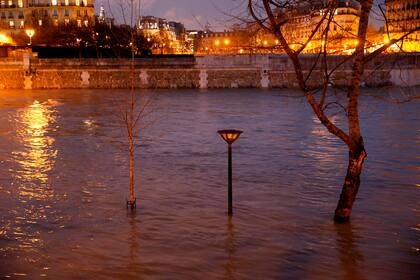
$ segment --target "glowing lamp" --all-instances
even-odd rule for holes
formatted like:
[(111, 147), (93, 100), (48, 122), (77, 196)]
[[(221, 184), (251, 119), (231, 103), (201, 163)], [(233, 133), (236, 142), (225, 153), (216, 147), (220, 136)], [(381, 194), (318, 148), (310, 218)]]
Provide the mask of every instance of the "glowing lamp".
[(234, 130), (231, 129), (227, 130), (219, 130), (218, 132), (222, 138), (224, 140), (230, 145), (234, 143), (240, 136), (242, 132), (243, 131), (238, 130)]
[(33, 44), (32, 43), (32, 37), (34, 36), (35, 32), (33, 29), (26, 29), (25, 31), (27, 35), (30, 39), (29, 45)]

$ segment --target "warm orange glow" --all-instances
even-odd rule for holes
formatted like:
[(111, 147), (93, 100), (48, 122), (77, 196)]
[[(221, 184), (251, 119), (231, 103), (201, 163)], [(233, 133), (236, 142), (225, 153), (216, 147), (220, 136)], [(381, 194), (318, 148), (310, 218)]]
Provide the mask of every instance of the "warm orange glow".
[(279, 40), (275, 40), (275, 43), (276, 45), (279, 44)]
[(390, 42), (389, 38), (385, 38), (384, 43), (387, 44)]
[(221, 136), (228, 144), (232, 144), (234, 142), (238, 139), (242, 132), (243, 131), (235, 130), (221, 130), (217, 132), (221, 135)]
[[(19, 113), (19, 115), (25, 125), (22, 129), (18, 130), (19, 135), (25, 145), (26, 150), (16, 155), (21, 158), (19, 162), (25, 172), (20, 173), (19, 177), (24, 180), (30, 181), (35, 179), (42, 183), (47, 183), (49, 176), (49, 171), (51, 171), (54, 165), (57, 154), (57, 150), (53, 146), (55, 139), (47, 133), (55, 129), (53, 125), (55, 122), (54, 106), (59, 104), (53, 100), (49, 100), (46, 102), (42, 103), (35, 101), (29, 106), (23, 109)], [(20, 195), (27, 196), (37, 197), (40, 192), (34, 192), (29, 188), (27, 189), (21, 189)]]
[(215, 43), (216, 46), (220, 45), (220, 41), (218, 40), (216, 40)]
[(240, 49), (239, 52), (240, 53), (242, 54), (244, 51), (243, 49)]
[(0, 33), (0, 44), (13, 44), (13, 40), (11, 38), (4, 34)]
[(35, 32), (33, 29), (26, 29), (25, 31), (28, 36), (28, 37), (32, 38), (34, 36)]
[(230, 43), (229, 39), (225, 39), (224, 42), (225, 45), (228, 45)]
[(269, 43), (266, 41), (264, 41), (263, 44), (266, 45)]

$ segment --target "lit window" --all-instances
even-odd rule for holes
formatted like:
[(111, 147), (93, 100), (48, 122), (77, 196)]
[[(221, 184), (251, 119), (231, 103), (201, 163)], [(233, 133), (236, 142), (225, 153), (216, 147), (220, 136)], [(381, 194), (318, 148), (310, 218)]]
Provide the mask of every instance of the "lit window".
[(64, 14), (65, 16), (69, 16), (69, 10), (65, 10)]
[(67, 18), (64, 19), (65, 24), (69, 24), (70, 20)]
[(20, 28), (23, 28), (24, 26), (24, 22), (22, 19), (20, 22)]
[(54, 6), (58, 5), (57, 4), (57, 0), (51, 0), (51, 4)]
[(9, 21), (9, 26), (10, 28), (14, 28), (15, 24), (14, 25), (14, 21)]
[(8, 0), (8, 5), (11, 6), (13, 5), (13, 1), (12, 0)]
[(82, 26), (82, 23), (80, 19), (78, 19), (77, 22), (77, 26), (80, 27)]
[(18, 0), (18, 7), (22, 8), (23, 6), (23, 0)]
[(76, 0), (75, 3), (76, 1), (76, 6), (80, 6), (80, 0)]
[(69, 6), (69, 0), (65, 0), (65, 5), (68, 6)]
[(38, 25), (41, 26), (42, 26), (42, 20), (40, 20), (42, 19), (38, 20)]
[(58, 16), (58, 11), (56, 10), (53, 11), (53, 16), (56, 17)]
[(89, 24), (88, 20), (85, 20), (84, 23), (85, 27), (88, 27), (89, 25)]
[(82, 0), (83, 6), (85, 6), (86, 8), (87, 4), (87, 0)]
[(54, 25), (57, 26), (58, 26), (58, 22), (59, 24), (58, 19), (55, 19), (54, 21)]

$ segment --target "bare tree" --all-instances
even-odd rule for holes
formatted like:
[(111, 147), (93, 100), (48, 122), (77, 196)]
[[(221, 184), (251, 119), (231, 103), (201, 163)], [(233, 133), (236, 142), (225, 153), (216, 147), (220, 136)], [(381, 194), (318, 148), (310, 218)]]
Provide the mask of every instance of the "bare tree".
[[(371, 53), (366, 53), (368, 24), (374, 1), (356, 1), (360, 9), (358, 29), (353, 36), (358, 40), (353, 53), (334, 66), (329, 66), (328, 59), (328, 45), (334, 20), (335, 12), (339, 1), (314, 1), (260, 0), (248, 0), (248, 10), (251, 17), (263, 28), (269, 33), (274, 34), (281, 46), (292, 62), (299, 87), (302, 91), (316, 116), (329, 132), (339, 138), (348, 147), (348, 167), (339, 201), (335, 211), (334, 220), (338, 222), (349, 222), (352, 209), (360, 184), (360, 179), (364, 161), (367, 155), (361, 130), (358, 105), (363, 74), (365, 65), (392, 45), (402, 40), (411, 33), (420, 29), (418, 27), (408, 32), (399, 38), (391, 40)], [(308, 37), (298, 44), (289, 41), (285, 29), (290, 20), (289, 11), (301, 9), (316, 4), (322, 5), (321, 12)], [(332, 74), (345, 63), (351, 63), (351, 75), (348, 88), (346, 89), (347, 97), (346, 102), (342, 104), (336, 101), (329, 101), (331, 96), (329, 88), (332, 84)], [(311, 41), (317, 39), (322, 41), (321, 48), (312, 65), (308, 68), (303, 62), (300, 55), (309, 46)], [(332, 107), (344, 111), (347, 121), (347, 131), (334, 123), (332, 117), (337, 112), (331, 112)], [(315, 76), (321, 73), (323, 80), (321, 87), (315, 87), (312, 82)]]
[[(136, 88), (135, 54), (136, 51), (134, 41), (136, 36), (136, 32), (135, 28), (131, 28), (131, 38), (130, 42), (131, 50), (130, 77), (130, 92), (124, 103), (121, 107), (121, 120), (126, 130), (126, 134), (128, 142), (129, 166), (129, 199), (126, 206), (132, 210), (136, 208), (136, 201), (134, 189), (134, 156), (136, 141), (140, 132), (151, 124), (151, 122), (145, 122), (145, 120), (154, 110), (152, 104), (153, 98), (150, 96), (143, 95), (143, 97), (138, 97), (135, 90)], [(136, 8), (134, 0), (129, 0), (130, 22), (131, 27), (135, 26)], [(125, 10), (124, 5), (127, 5), (128, 1), (121, 1), (120, 6), (125, 20)], [(137, 9), (141, 9), (139, 5)]]

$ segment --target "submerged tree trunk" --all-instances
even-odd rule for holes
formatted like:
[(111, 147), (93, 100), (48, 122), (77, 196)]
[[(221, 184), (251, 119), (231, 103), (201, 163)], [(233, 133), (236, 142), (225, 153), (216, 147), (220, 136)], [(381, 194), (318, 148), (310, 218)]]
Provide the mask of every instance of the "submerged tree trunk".
[(130, 186), (130, 196), (129, 201), (130, 205), (132, 208), (135, 207), (134, 185), (134, 172), (133, 174), (134, 168), (134, 149), (133, 140), (131, 137), (130, 141), (130, 145), (129, 152), (130, 153), (129, 158), (129, 168)]
[(353, 205), (356, 198), (357, 194), (360, 184), (360, 178), (362, 170), (364, 160), (367, 154), (366, 153), (363, 146), (353, 151), (349, 150), (349, 160), (347, 172), (342, 190), (339, 201), (337, 207), (335, 211), (334, 220), (337, 222), (347, 222), (349, 221)]

